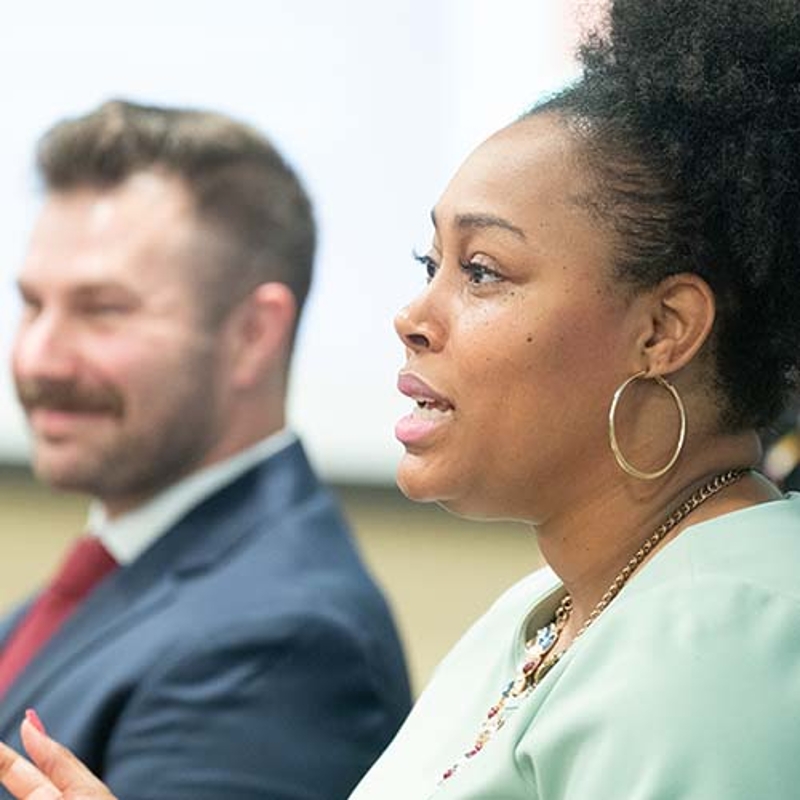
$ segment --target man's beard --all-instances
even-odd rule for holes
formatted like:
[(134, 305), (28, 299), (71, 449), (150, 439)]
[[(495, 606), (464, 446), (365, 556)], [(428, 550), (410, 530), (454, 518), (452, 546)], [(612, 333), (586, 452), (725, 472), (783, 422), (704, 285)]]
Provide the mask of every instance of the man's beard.
[(28, 415), (38, 409), (105, 415), (110, 423), (119, 422), (119, 429), (107, 439), (87, 437), (81, 454), (67, 461), (68, 468), (59, 468), (57, 458), (48, 458), (47, 448), (58, 447), (58, 443), (35, 442), (33, 464), (37, 477), (55, 488), (87, 494), (102, 501), (121, 501), (129, 505), (144, 501), (197, 468), (221, 431), (221, 423), (217, 416), (210, 379), (212, 366), (208, 363), (196, 363), (184, 368), (183, 379), (171, 383), (172, 401), (145, 429), (125, 430), (125, 412), (129, 410), (121, 392), (112, 386), (84, 387), (75, 382), (38, 379), (17, 382), (17, 394)]

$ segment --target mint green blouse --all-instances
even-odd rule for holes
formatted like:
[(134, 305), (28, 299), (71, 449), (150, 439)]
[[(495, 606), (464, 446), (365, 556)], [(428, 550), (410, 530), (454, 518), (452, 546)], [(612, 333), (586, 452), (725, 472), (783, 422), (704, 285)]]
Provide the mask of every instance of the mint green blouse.
[(800, 796), (800, 494), (691, 525), (640, 569), (609, 607), (522, 702), (482, 750), (442, 783), (439, 778), (472, 746), (486, 714), (518, 669), (526, 636), (550, 618), (563, 590), (547, 569), (531, 575), (506, 592), (445, 658), (397, 737), (351, 796), (351, 800), (518, 800), (797, 800)]

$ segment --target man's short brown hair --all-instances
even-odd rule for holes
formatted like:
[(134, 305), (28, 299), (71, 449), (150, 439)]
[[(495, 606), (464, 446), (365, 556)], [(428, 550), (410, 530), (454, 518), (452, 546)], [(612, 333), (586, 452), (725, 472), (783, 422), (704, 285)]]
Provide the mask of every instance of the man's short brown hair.
[(36, 163), (48, 191), (59, 192), (83, 188), (111, 189), (140, 171), (159, 170), (183, 180), (193, 199), (198, 220), (222, 248), (211, 248), (204, 290), (211, 318), (217, 321), (259, 283), (276, 281), (289, 286), (295, 297), (299, 313), (310, 287), (316, 235), (310, 200), (295, 173), (265, 137), (249, 126), (221, 114), (206, 111), (140, 105), (112, 99), (88, 114), (59, 122), (41, 138)]

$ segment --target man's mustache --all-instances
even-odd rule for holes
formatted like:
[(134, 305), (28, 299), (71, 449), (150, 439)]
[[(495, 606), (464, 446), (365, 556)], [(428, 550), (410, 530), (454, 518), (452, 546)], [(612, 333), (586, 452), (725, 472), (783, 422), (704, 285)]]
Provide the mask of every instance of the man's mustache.
[(30, 379), (26, 380), (18, 380), (16, 384), (17, 395), (22, 405), (28, 412), (38, 409), (72, 412), (93, 412), (108, 413), (117, 416), (122, 416), (124, 404), (122, 397), (118, 391), (109, 386), (85, 387), (71, 381), (57, 381), (49, 379)]

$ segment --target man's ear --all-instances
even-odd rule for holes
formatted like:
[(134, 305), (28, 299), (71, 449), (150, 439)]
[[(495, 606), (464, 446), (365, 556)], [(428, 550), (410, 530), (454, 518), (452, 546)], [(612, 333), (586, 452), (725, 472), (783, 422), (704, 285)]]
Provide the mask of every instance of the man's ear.
[(228, 322), (230, 342), (228, 353), (230, 374), (234, 385), (239, 388), (247, 388), (264, 381), (283, 380), (289, 356), (297, 312), (296, 300), (291, 290), (284, 283), (272, 282), (259, 285), (238, 305)]
[(716, 318), (716, 303), (714, 293), (704, 279), (694, 273), (681, 273), (666, 278), (647, 295), (644, 310), (648, 318), (639, 342), (642, 358), (649, 374), (668, 375), (677, 371), (689, 364), (707, 341)]

